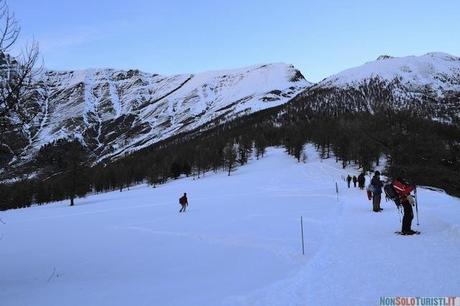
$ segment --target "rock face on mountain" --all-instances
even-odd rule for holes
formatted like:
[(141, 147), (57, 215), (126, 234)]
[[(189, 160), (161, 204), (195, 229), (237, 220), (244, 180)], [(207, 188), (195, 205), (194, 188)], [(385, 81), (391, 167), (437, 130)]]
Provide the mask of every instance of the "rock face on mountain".
[(112, 158), (135, 151), (172, 136), (204, 126), (209, 126), (222, 123), (231, 119), (285, 103), (311, 85), (293, 65), (279, 64), (268, 64), (233, 70), (208, 72), (204, 73), (168, 76), (144, 73), (137, 70), (124, 71), (109, 69), (101, 69), (78, 71), (45, 71), (35, 89), (36, 115), (32, 125), (24, 126), (22, 156), (15, 161), (30, 159), (41, 146), (54, 140), (70, 136), (80, 138), (93, 154), (95, 162)]
[(460, 123), (460, 58), (443, 53), (429, 53), (422, 56), (411, 56), (398, 58), (387, 56), (380, 56), (376, 61), (370, 62), (358, 67), (349, 69), (327, 78), (307, 90), (296, 99), (302, 100), (314, 109), (340, 114), (344, 112), (363, 111), (373, 112), (380, 109), (392, 108), (398, 110), (406, 110), (432, 119), (456, 124)]
[[(28, 94), (27, 112), (33, 112), (32, 121), (20, 130), (10, 131), (0, 147), (0, 179), (12, 177), (10, 169), (33, 160), (34, 155), (42, 145), (61, 138), (72, 137), (79, 138), (91, 152), (94, 162), (108, 161), (176, 135), (199, 128), (206, 129), (244, 115), (284, 104), (295, 107), (308, 106), (309, 109), (334, 115), (362, 111), (372, 113), (387, 109), (407, 111), (434, 120), (460, 125), (460, 58), (442, 53), (429, 53), (423, 56), (393, 57), (387, 55), (381, 56), (376, 60), (329, 77), (314, 85), (304, 79), (302, 74), (291, 65), (281, 64), (259, 65), (240, 69), (169, 76), (145, 73), (137, 70), (124, 71), (109, 69), (98, 69), (78, 71), (45, 71)], [(0, 60), (0, 78), (11, 72), (11, 60)], [(15, 121), (17, 118), (0, 118), (4, 121)], [(31, 173), (30, 169), (23, 173)]]

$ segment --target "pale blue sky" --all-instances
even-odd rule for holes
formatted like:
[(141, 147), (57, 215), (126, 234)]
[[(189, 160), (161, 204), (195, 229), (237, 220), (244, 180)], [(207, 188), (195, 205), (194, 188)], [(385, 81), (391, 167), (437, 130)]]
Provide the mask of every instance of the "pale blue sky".
[(177, 0), (161, 1), (136, 0), (124, 1), (96, 0), (65, 1), (51, 0), (9, 0), (9, 4), (22, 24), (22, 41), (34, 38), (39, 41), (46, 68), (62, 70), (107, 67), (128, 69), (135, 68), (148, 72), (167, 74), (197, 72), (272, 62), (284, 62), (293, 64), (302, 71), (308, 80), (317, 81), (342, 70), (374, 59), (383, 53), (397, 56), (418, 55), (433, 51), (440, 51), (460, 56), (460, 0), (430, 1), (425, 0), (337, 1), (298, 1), (294, 0), (276, 1), (247, 0), (223, 1), (199, 0), (181, 1)]

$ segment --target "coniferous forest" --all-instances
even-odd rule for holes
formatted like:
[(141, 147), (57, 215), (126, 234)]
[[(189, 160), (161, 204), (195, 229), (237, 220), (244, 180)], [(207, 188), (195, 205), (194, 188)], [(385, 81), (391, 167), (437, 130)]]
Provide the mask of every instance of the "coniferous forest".
[(210, 129), (200, 129), (168, 139), (114, 161), (104, 161), (94, 165), (90, 153), (76, 140), (63, 139), (42, 147), (35, 160), (35, 167), (40, 170), (35, 177), (0, 186), (0, 206), (2, 210), (29, 206), (33, 203), (41, 204), (68, 199), (73, 206), (74, 199), (92, 192), (96, 193), (117, 190), (122, 191), (135, 184), (147, 182), (153, 187), (184, 175), (199, 178), (209, 171), (225, 171), (230, 175), (239, 166), (245, 165), (252, 154), (258, 159), (263, 157), (266, 148), (270, 146), (283, 146), (287, 152), (300, 162), (309, 156), (303, 156), (303, 145), (313, 142), (324, 158), (334, 157), (344, 167), (350, 163), (355, 163), (365, 171), (370, 171), (382, 156), (387, 159), (386, 174), (390, 177), (402, 177), (416, 184), (441, 188), (453, 195), (460, 195), (460, 128), (456, 125), (434, 121), (410, 111), (386, 109), (374, 112), (345, 112), (313, 110), (308, 103), (300, 98), (285, 105), (249, 115)]

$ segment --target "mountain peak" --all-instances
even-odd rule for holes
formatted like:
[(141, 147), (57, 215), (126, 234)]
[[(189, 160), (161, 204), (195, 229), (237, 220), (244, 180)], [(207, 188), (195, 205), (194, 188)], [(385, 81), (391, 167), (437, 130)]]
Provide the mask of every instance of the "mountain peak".
[(452, 61), (460, 61), (460, 57), (455, 56), (444, 52), (430, 52), (424, 55), (425, 57), (438, 58), (443, 60)]
[(384, 60), (394, 58), (393, 56), (387, 55), (381, 55), (376, 59), (377, 61)]
[(37, 94), (36, 109), (37, 123), (25, 135), (33, 135), (32, 139), (27, 139), (23, 143), (33, 143), (24, 154), (24, 160), (31, 158), (38, 148), (51, 141), (72, 135), (81, 139), (95, 155), (98, 161), (141, 149), (166, 138), (201, 127), (210, 127), (254, 112), (284, 104), (311, 85), (294, 66), (282, 63), (273, 63), (233, 69), (167, 76), (142, 72), (138, 70), (92, 69), (65, 71), (45, 71), (39, 83), (42, 87), (40, 92), (49, 91), (49, 99), (43, 99)]
[(384, 81), (389, 82), (396, 80), (400, 83), (412, 87), (420, 87), (429, 86), (435, 89), (460, 89), (460, 58), (445, 53), (437, 52), (433, 52), (418, 56), (394, 57), (385, 55), (379, 56), (377, 60), (366, 63), (360, 66), (345, 70), (323, 80), (316, 86), (335, 87), (349, 87), (368, 82), (369, 80), (377, 78)]

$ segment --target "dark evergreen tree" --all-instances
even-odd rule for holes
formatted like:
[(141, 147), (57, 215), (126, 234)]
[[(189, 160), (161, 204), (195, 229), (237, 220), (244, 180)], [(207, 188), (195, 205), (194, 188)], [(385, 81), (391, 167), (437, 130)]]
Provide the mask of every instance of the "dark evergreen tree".
[(179, 162), (175, 161), (171, 164), (170, 169), (171, 176), (175, 179), (176, 179), (180, 176), (182, 172), (182, 168)]
[(77, 140), (71, 140), (61, 139), (41, 148), (37, 157), (37, 162), (41, 165), (44, 170), (43, 175), (45, 175), (44, 181), (51, 180), (55, 184), (63, 186), (64, 192), (70, 200), (70, 205), (73, 206), (75, 197), (84, 196), (90, 189), (90, 183), (88, 173), (88, 162), (89, 156), (85, 147)]
[(252, 139), (246, 134), (240, 137), (239, 136), (238, 147), (238, 161), (240, 165), (245, 165), (248, 161), (250, 155), (251, 155), (253, 148), (253, 143)]
[(267, 140), (265, 138), (263, 134), (259, 134), (261, 135), (256, 135), (255, 140), (255, 149), (256, 157), (257, 159), (262, 158), (263, 158), (266, 151), (267, 144)]
[(224, 152), (224, 162), (225, 168), (228, 172), (228, 176), (232, 175), (231, 174), (235, 169), (238, 155), (237, 154), (237, 145), (233, 144), (234, 143), (230, 143), (225, 147)]

